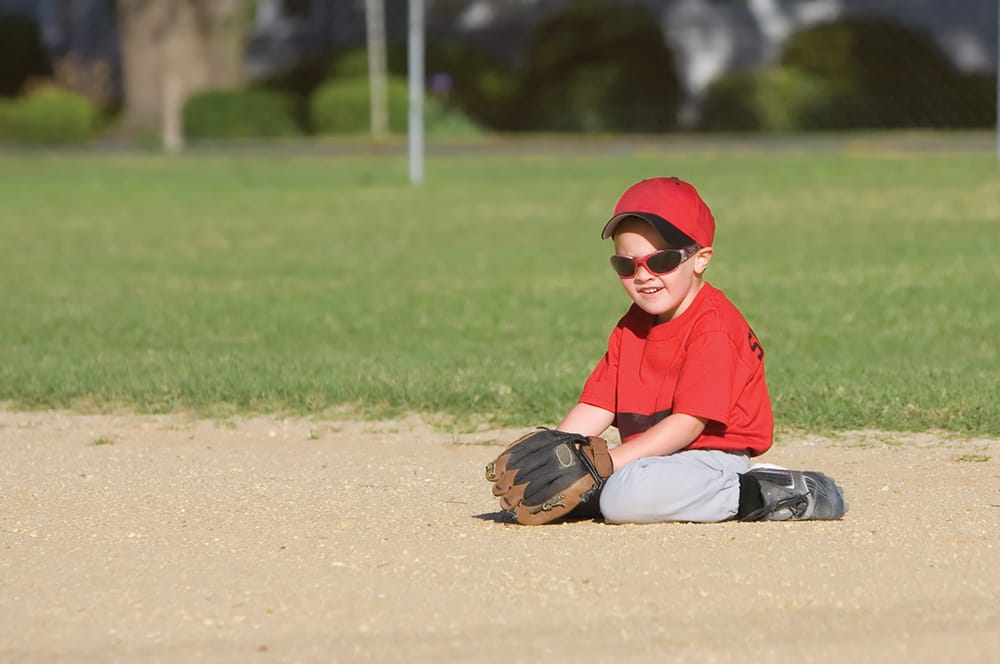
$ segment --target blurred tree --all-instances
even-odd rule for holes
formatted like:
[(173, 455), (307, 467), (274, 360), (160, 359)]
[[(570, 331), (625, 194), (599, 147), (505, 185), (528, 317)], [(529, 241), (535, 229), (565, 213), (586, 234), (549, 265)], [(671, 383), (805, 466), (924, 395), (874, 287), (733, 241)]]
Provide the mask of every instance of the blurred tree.
[(0, 97), (13, 97), (21, 93), (24, 86), (32, 77), (43, 77), (51, 75), (51, 67), (41, 41), (35, 21), (27, 17), (12, 15), (0, 15)]
[(609, 0), (578, 0), (551, 14), (534, 27), (530, 36), (515, 106), (519, 117), (514, 118), (515, 128), (533, 130), (600, 132), (607, 131), (652, 132), (667, 131), (675, 125), (681, 92), (673, 55), (654, 16), (638, 5), (619, 5)]
[(929, 33), (911, 28), (891, 19), (858, 17), (841, 19), (816, 25), (796, 33), (785, 45), (782, 60), (783, 66), (796, 68), (827, 84), (831, 93), (825, 103), (815, 108), (807, 126), (825, 128), (879, 128), (992, 126), (995, 95), (990, 89), (988, 80), (962, 74)]
[(125, 116), (123, 128), (129, 132), (163, 130), (166, 148), (178, 148), (181, 134), (181, 111), (185, 97), (200, 89), (233, 87), (241, 83), (241, 59), (244, 43), (250, 29), (254, 0), (114, 0), (118, 20), (122, 57)]

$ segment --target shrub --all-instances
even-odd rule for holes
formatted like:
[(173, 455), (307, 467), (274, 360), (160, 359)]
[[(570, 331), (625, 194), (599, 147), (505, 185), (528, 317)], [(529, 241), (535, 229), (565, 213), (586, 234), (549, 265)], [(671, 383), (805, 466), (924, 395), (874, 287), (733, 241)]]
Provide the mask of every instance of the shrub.
[[(365, 48), (352, 48), (346, 50), (330, 51), (304, 58), (286, 69), (269, 75), (257, 84), (269, 89), (276, 89), (306, 100), (324, 83), (332, 79), (368, 77), (367, 54)], [(406, 78), (406, 51), (394, 45), (387, 48), (387, 72)]]
[(613, 5), (605, 0), (586, 0), (571, 5), (540, 23), (531, 33), (516, 103), (521, 112), (519, 127), (527, 129), (578, 131), (662, 131), (674, 126), (680, 98), (680, 89), (672, 54), (655, 19), (640, 8)]
[[(469, 130), (479, 132), (481, 125), (500, 127), (511, 123), (505, 120), (516, 85), (514, 75), (491, 58), (475, 48), (461, 44), (433, 42), (427, 45), (425, 73), (429, 80), (440, 74), (446, 74), (452, 82), (451, 93), (445, 97), (431, 93), (444, 108), (440, 124), (463, 125)], [(293, 95), (296, 105), (296, 118), (301, 126), (312, 130), (310, 101), (317, 89), (330, 80), (368, 79), (367, 51), (363, 48), (352, 48), (347, 50), (319, 55), (302, 60), (286, 70), (269, 76), (258, 84), (263, 87), (279, 90)], [(407, 75), (407, 56), (405, 48), (391, 44), (387, 49), (387, 73), (405, 81)]]
[(955, 101), (956, 97), (975, 93), (975, 87), (957, 69), (929, 36), (892, 21), (866, 18), (853, 18), (835, 21), (811, 27), (793, 35), (783, 50), (782, 65), (796, 68), (825, 82), (832, 93), (828, 103), (814, 119), (819, 126), (835, 128), (874, 127), (946, 127), (973, 124), (988, 124), (993, 100), (989, 97), (973, 102), (973, 107)]
[(707, 90), (700, 106), (699, 129), (711, 130), (752, 131), (758, 130), (764, 125), (756, 101), (756, 92), (757, 80), (752, 71), (735, 71), (721, 76), (713, 81)]
[(425, 131), (428, 136), (437, 137), (464, 137), (477, 136), (483, 134), (483, 129), (481, 125), (459, 108), (444, 106), (431, 97), (425, 97)]
[(952, 126), (957, 128), (980, 127), (996, 127), (997, 99), (997, 77), (992, 74), (963, 74), (958, 77), (952, 90), (953, 99), (950, 100), (949, 117)]
[(816, 116), (825, 108), (833, 94), (829, 85), (822, 80), (795, 68), (787, 67), (776, 67), (759, 72), (757, 91), (755, 100), (764, 121), (763, 129), (767, 131), (789, 131), (816, 128)]
[(42, 86), (15, 100), (5, 102), (0, 109), (0, 139), (11, 142), (45, 144), (81, 142), (93, 138), (97, 131), (100, 114), (94, 103), (84, 97), (57, 87)]
[(711, 85), (702, 103), (699, 128), (709, 130), (764, 131), (777, 132), (810, 129), (817, 124), (817, 117), (829, 102), (832, 93), (824, 81), (794, 68), (779, 67), (775, 68), (735, 72), (722, 76)]
[[(515, 76), (478, 49), (457, 43), (430, 43), (425, 54), (425, 76), (430, 80), (442, 74), (448, 77), (452, 89), (447, 96), (436, 95), (434, 90), (428, 90), (428, 100), (434, 98), (429, 107), (445, 116), (453, 120), (464, 118), (460, 121), (477, 131), (480, 124), (496, 127), (504, 126), (515, 87)], [(365, 48), (345, 51), (337, 55), (330, 69), (332, 79), (359, 79), (368, 77), (368, 57)], [(407, 54), (404, 48), (394, 45), (387, 48), (387, 72), (402, 81), (407, 77)], [(445, 108), (437, 109), (438, 104)]]
[(50, 76), (52, 72), (50, 63), (41, 42), (35, 21), (27, 17), (16, 15), (0, 15), (0, 96), (13, 97), (21, 92), (26, 82), (33, 78)]
[(295, 135), (302, 133), (294, 118), (294, 102), (291, 96), (277, 91), (253, 88), (230, 90), (207, 90), (195, 93), (188, 98), (183, 109), (185, 136), (196, 139), (270, 138)]
[[(370, 102), (368, 77), (364, 76), (332, 80), (319, 87), (310, 100), (310, 122), (317, 134), (361, 134), (370, 131)], [(459, 109), (446, 107), (440, 100), (430, 95), (425, 95), (424, 102), (425, 129), (428, 135), (468, 135), (480, 133), (479, 125)], [(406, 133), (408, 123), (408, 85), (406, 80), (396, 76), (389, 76), (387, 83), (387, 102), (389, 117), (389, 129), (391, 133)]]
[[(308, 131), (312, 130), (310, 102), (319, 87), (331, 79), (363, 77), (367, 77), (367, 57), (364, 49), (350, 49), (345, 51), (330, 51), (307, 57), (282, 71), (271, 74), (256, 83), (263, 89), (275, 90), (290, 95), (293, 101), (294, 118), (299, 126)], [(399, 67), (405, 72), (405, 53), (401, 56), (398, 49), (394, 47), (389, 49), (388, 62), (390, 72)]]
[[(352, 49), (338, 55), (334, 60), (329, 74), (331, 78), (360, 78), (367, 77), (369, 73), (368, 57), (366, 49)], [(387, 52), (387, 72), (390, 73), (402, 74), (404, 72), (393, 72), (389, 67)]]
[(16, 102), (0, 97), (0, 144), (14, 140), (11, 134), (13, 122), (13, 115), (15, 111)]
[[(330, 77), (345, 78), (368, 77), (369, 70), (367, 50), (363, 48), (353, 48), (337, 53), (333, 60), (329, 72)], [(397, 45), (388, 45), (386, 49), (386, 65), (387, 73), (405, 79), (407, 72), (407, 53), (405, 48)]]
[[(325, 83), (316, 90), (310, 101), (310, 121), (315, 132), (322, 134), (351, 134), (368, 132), (370, 125), (370, 113), (369, 82), (367, 77), (356, 76), (348, 78), (335, 79)], [(394, 133), (405, 131), (407, 119), (407, 86), (406, 81), (392, 75), (387, 82), (387, 97), (389, 128)]]

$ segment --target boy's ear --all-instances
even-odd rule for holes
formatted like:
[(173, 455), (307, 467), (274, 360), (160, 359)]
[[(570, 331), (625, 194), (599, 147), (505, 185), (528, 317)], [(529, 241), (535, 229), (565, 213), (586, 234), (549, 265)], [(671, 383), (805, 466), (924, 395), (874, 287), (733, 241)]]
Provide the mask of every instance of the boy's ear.
[(713, 248), (710, 246), (700, 249), (693, 258), (694, 262), (694, 271), (696, 275), (701, 276), (707, 268), (713, 255)]

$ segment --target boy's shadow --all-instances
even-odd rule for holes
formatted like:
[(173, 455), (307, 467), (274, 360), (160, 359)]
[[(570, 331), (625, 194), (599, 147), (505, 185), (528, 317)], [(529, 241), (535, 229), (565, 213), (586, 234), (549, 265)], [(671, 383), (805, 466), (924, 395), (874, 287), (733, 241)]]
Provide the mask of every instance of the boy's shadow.
[[(568, 514), (552, 523), (562, 523), (580, 521), (604, 521), (598, 506), (594, 500), (592, 503), (583, 503), (579, 505)], [(507, 524), (517, 524), (515, 515), (511, 512), (507, 511), (498, 511), (474, 515), (474, 518), (485, 521)]]
[(474, 518), (485, 521), (490, 521), (498, 523), (511, 524), (515, 524), (516, 522), (515, 515), (506, 511), (499, 511), (497, 512), (485, 513), (474, 515)]

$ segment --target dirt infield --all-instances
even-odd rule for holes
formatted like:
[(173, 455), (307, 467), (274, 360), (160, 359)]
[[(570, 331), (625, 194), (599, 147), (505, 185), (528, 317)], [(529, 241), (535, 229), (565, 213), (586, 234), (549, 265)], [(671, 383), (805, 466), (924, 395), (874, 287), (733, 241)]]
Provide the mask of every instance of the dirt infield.
[(763, 461), (824, 470), (841, 481), (852, 508), (841, 522), (608, 525), (597, 521), (531, 528), (505, 523), (483, 478), (483, 464), (521, 431), (443, 432), (414, 419), (379, 423), (262, 419), (216, 422), (177, 416), (149, 417), (0, 412), (0, 661), (561, 662), (565, 661), (714, 662), (794, 658), (806, 662), (998, 662), (1000, 654), (1000, 440), (858, 432), (827, 439), (784, 436)]

